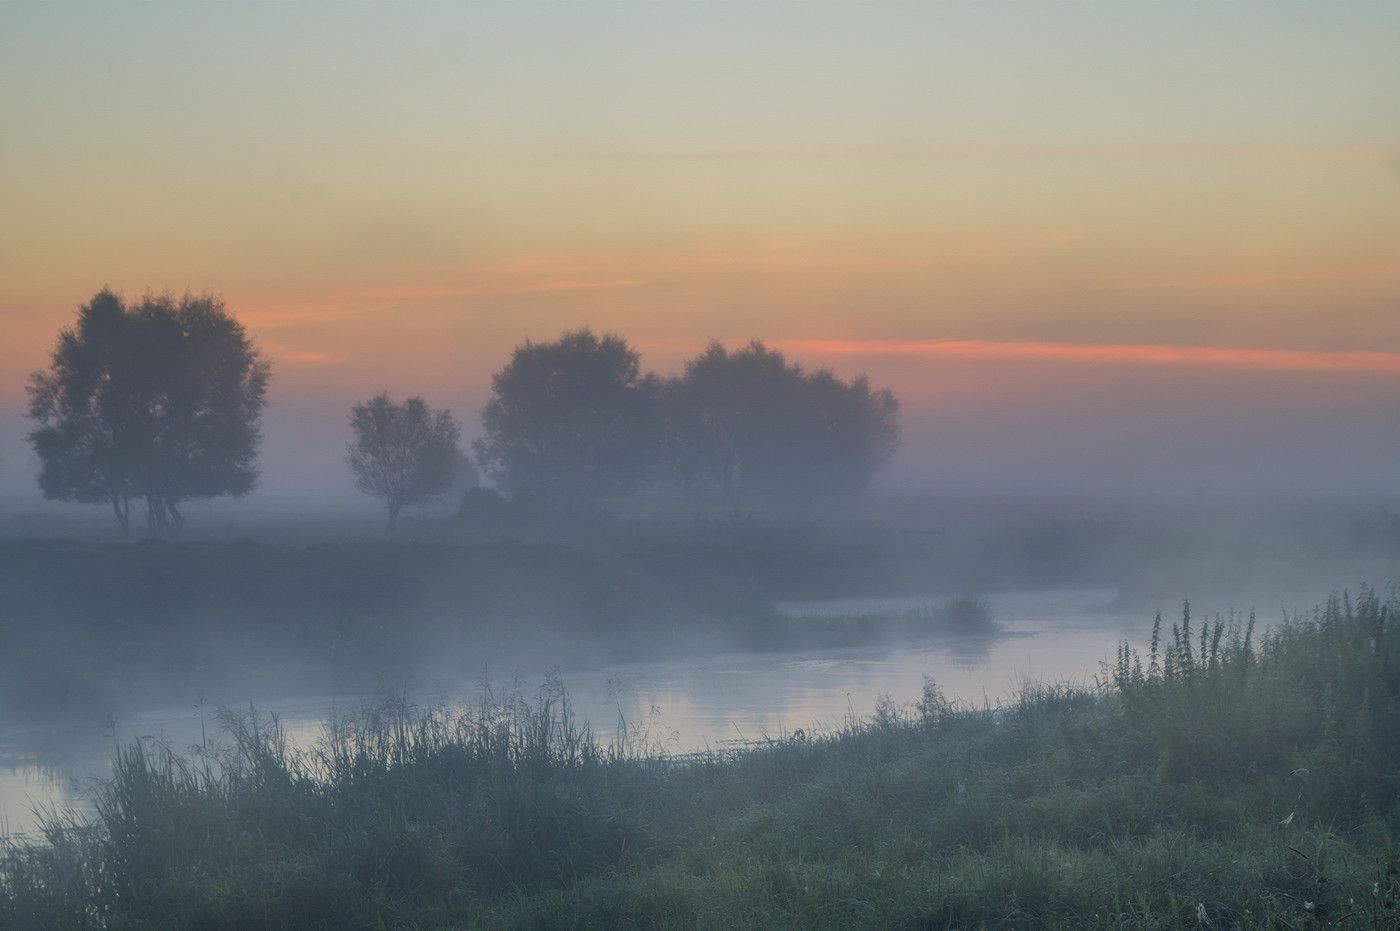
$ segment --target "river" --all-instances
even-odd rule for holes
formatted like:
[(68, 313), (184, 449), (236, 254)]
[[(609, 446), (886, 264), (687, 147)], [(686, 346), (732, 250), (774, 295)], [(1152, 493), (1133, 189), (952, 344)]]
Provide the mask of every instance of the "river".
[[(675, 753), (727, 748), (791, 735), (800, 729), (810, 736), (837, 728), (851, 718), (869, 718), (883, 696), (902, 706), (919, 700), (927, 677), (935, 681), (949, 700), (979, 706), (1008, 701), (1026, 682), (1092, 683), (1123, 640), (1141, 648), (1150, 635), (1151, 617), (1114, 615), (1109, 609), (1115, 594), (1112, 590), (1065, 590), (995, 595), (986, 599), (1004, 634), (994, 638), (947, 638), (869, 648), (771, 654), (726, 654), (608, 665), (561, 676), (574, 712), (606, 744), (622, 730), (645, 748)], [(0, 831), (23, 836), (35, 830), (39, 812), (58, 806), (87, 812), (90, 785), (107, 774), (113, 748), (137, 738), (160, 740), (177, 751), (217, 739), (216, 711), (194, 700), (185, 707), (151, 709), (115, 720), (33, 728), (0, 727)], [(295, 742), (307, 745), (319, 736), (322, 722), (332, 713), (356, 710), (378, 696), (318, 696), (256, 709), (274, 713)], [(884, 598), (785, 604), (781, 608), (795, 616), (854, 616), (940, 602), (938, 598)], [(481, 693), (481, 681), (408, 697), (422, 704), (472, 700)], [(543, 682), (550, 670), (524, 668), (512, 674), (528, 695)]]

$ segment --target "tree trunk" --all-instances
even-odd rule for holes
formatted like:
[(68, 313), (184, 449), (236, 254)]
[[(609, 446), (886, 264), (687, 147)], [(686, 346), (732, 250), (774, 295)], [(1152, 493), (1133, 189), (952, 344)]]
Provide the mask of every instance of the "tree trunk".
[(175, 506), (173, 502), (169, 502), (163, 495), (147, 495), (147, 524), (148, 532), (154, 535), (164, 536), (173, 535), (179, 532), (183, 525), (184, 519)]
[(114, 511), (124, 535), (129, 532), (129, 513), (130, 505), (129, 496), (124, 493), (113, 495), (112, 500)]
[(736, 509), (740, 506), (743, 490), (743, 482), (744, 476), (742, 466), (738, 455), (732, 455), (725, 473), (723, 485), (723, 493), (726, 503)]

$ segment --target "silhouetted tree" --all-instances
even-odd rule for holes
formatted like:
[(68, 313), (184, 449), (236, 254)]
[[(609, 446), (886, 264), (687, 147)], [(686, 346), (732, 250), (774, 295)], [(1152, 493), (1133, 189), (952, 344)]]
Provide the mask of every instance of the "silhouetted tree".
[(349, 419), (356, 439), (348, 445), (347, 458), (358, 490), (385, 500), (388, 507), (388, 528), (395, 529), (403, 506), (425, 502), (445, 492), (452, 486), (457, 459), (460, 428), (447, 409), (431, 410), (421, 397), (410, 398), (402, 404), (394, 404), (385, 391), (366, 403), (355, 403)]
[(481, 413), (485, 434), (473, 444), (479, 465), (498, 484), (513, 494), (524, 491), (558, 501), (592, 501), (600, 497), (629, 494), (639, 489), (655, 468), (662, 435), (659, 379), (639, 372), (639, 356), (621, 337), (608, 333), (599, 338), (587, 328), (566, 334), (551, 344), (527, 342), (515, 349), (510, 363), (493, 377), (493, 396)]
[(28, 437), (42, 463), (39, 484), (46, 499), (111, 504), (124, 531), (128, 528), (132, 500), (145, 500), (148, 526), (154, 532), (179, 531), (184, 521), (178, 504), (191, 499), (246, 495), (255, 485), (259, 419), (270, 374), (269, 365), (251, 345), (241, 325), (228, 314), (223, 301), (210, 296), (148, 297), (130, 307), (106, 288), (80, 309), (76, 327), (60, 331), (50, 370), (31, 375), (29, 417), (41, 424)]
[(692, 490), (708, 487), (718, 489), (732, 502), (754, 493), (782, 499), (856, 495), (864, 491), (876, 470), (890, 459), (898, 445), (898, 404), (889, 389), (873, 391), (864, 375), (848, 384), (824, 368), (808, 374), (796, 363), (789, 365), (782, 354), (756, 341), (732, 353), (715, 341), (701, 355), (687, 363), (685, 376), (667, 383), (669, 459), (681, 484)]
[(480, 486), (480, 474), (472, 456), (459, 447), (455, 447), (453, 455), (452, 478), (449, 487), (442, 492), (442, 496), (449, 502), (458, 502), (465, 493)]

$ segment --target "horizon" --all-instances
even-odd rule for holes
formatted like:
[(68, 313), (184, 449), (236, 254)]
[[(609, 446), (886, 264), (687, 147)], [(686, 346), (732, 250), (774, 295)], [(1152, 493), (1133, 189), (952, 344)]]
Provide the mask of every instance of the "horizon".
[(623, 336), (641, 353), (643, 369), (672, 374), (714, 338), (732, 348), (757, 338), (799, 363), (892, 389), (902, 405), (902, 447), (878, 482), (883, 490), (1153, 493), (1395, 494), (1400, 432), (1400, 139), (1395, 128), (1400, 9), (1377, 6), (1145, 6), (1098, 2), (1076, 5), (801, 6), (552, 8), (548, 18), (529, 5), (250, 8), (158, 4), (86, 8), (14, 3), (0, 10), (1, 205), (10, 221), (0, 233), (0, 485), (15, 502), (34, 469), (23, 412), (28, 373), (45, 368), (59, 330), (96, 291), (217, 293), (274, 365), (261, 461), (263, 500), (356, 500), (343, 462), (349, 406), (384, 390), (453, 410), (470, 444), (491, 378), (518, 344), (586, 326)]

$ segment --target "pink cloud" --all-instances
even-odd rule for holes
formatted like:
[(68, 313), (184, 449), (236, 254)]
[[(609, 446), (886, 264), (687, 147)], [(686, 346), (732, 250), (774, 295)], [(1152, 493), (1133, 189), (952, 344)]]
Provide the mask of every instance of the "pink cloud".
[(342, 356), (332, 356), (320, 353), (294, 349), (275, 342), (263, 342), (262, 345), (275, 360), (279, 361), (312, 366), (324, 366), (342, 364), (348, 360)]
[(1371, 372), (1400, 374), (1400, 352), (1306, 350), (1269, 348), (1155, 345), (1104, 345), (1017, 341), (971, 340), (855, 340), (797, 339), (773, 341), (771, 345), (800, 360), (814, 356), (872, 356), (947, 357), (967, 359), (1028, 359), (1095, 364), (1140, 364), (1166, 366), (1200, 366), (1286, 372)]
[(645, 280), (633, 278), (615, 278), (599, 279), (577, 278), (528, 281), (492, 280), (489, 275), (469, 283), (438, 282), (389, 284), (349, 290), (330, 291), (320, 295), (243, 300), (239, 304), (241, 317), (249, 326), (266, 329), (310, 323), (334, 323), (366, 318), (411, 302), (495, 295), (632, 287), (645, 284)]

